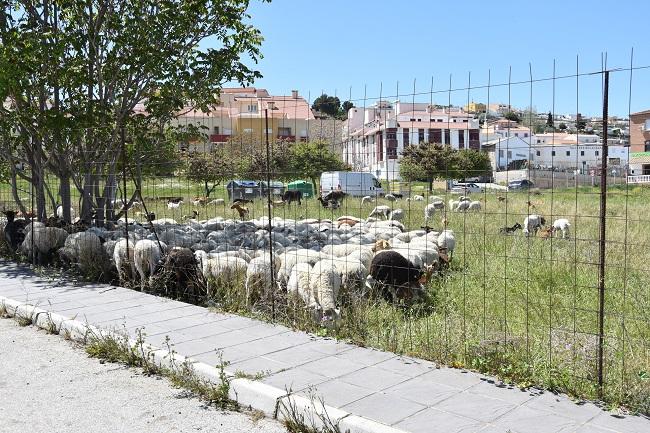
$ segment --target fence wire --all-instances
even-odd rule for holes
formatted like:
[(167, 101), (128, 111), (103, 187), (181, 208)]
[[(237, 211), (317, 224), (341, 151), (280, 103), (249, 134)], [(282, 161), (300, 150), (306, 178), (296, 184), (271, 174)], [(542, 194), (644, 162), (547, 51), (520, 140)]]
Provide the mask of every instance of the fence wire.
[[(411, 92), (386, 92), (383, 85), (374, 97), (349, 98), (356, 106), (346, 120), (293, 116), (303, 105), (287, 101), (280, 120), (268, 104), (249, 118), (218, 120), (217, 115), (187, 111), (175, 123), (190, 133), (182, 138), (157, 138), (148, 146), (122, 128), (116, 161), (98, 160), (98, 149), (83, 149), (71, 157), (69, 178), (43, 164), (39, 170), (26, 154), (15, 154), (8, 181), (0, 185), (6, 244), (35, 264), (52, 264), (81, 272), (84, 276), (227, 311), (252, 315), (309, 331), (328, 334), (360, 344), (498, 375), (522, 386), (539, 385), (581, 396), (621, 403), (646, 413), (650, 410), (650, 310), (647, 199), (650, 191), (643, 182), (650, 167), (634, 162), (650, 143), (635, 142), (630, 113), (635, 101), (632, 76), (649, 72), (631, 61), (629, 68), (581, 72), (552, 77), (534, 78), (531, 66), (528, 80), (475, 84), (470, 73), (465, 87), (455, 87), (450, 77), (446, 90), (417, 91), (415, 81)], [(488, 153), (493, 170), (468, 168), (462, 171), (443, 163), (433, 176), (403, 171), (408, 145), (429, 148), (438, 144)], [(575, 112), (562, 118), (556, 110), (558, 93), (575, 95)], [(611, 101), (628, 108), (621, 121), (608, 118)], [(504, 121), (502, 116), (520, 106), (528, 107), (518, 121)], [(347, 170), (329, 170), (331, 154), (337, 155)], [(65, 184), (70, 187), (70, 216), (62, 208)], [(573, 124), (579, 134), (568, 134), (561, 124)], [(466, 110), (476, 101), (485, 101), (484, 109)], [(615, 140), (608, 140), (613, 124), (620, 126)], [(31, 136), (25, 139), (33, 147), (42, 137)], [(306, 147), (317, 139), (325, 144)], [(111, 134), (98, 128), (93, 134)]]

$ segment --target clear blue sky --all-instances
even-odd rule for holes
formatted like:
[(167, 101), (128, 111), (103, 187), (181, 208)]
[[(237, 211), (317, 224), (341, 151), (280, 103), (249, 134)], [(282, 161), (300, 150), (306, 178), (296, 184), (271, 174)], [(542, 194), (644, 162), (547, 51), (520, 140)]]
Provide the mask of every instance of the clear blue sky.
[[(351, 92), (355, 104), (362, 106), (365, 88), (368, 104), (381, 95), (392, 100), (399, 89), (400, 99), (410, 100), (415, 79), (417, 100), (429, 102), (432, 76), (434, 81), (433, 103), (447, 104), (450, 73), (453, 88), (466, 88), (470, 70), (472, 86), (486, 85), (491, 70), (491, 84), (508, 82), (508, 68), (512, 66), (512, 82), (529, 80), (529, 61), (532, 65), (533, 79), (552, 77), (554, 58), (557, 76), (575, 74), (577, 54), (581, 73), (601, 70), (601, 53), (608, 53), (608, 68), (629, 67), (631, 50), (634, 46), (634, 66), (650, 66), (650, 0), (586, 1), (567, 0), (523, 1), (449, 1), (415, 0), (394, 1), (338, 0), (275, 0), (270, 3), (251, 2), (252, 23), (260, 29), (265, 38), (262, 48), (264, 58), (257, 66), (264, 76), (255, 86), (267, 88), (272, 94), (287, 94), (294, 88), (313, 99), (322, 92), (348, 99)], [(602, 110), (601, 78), (597, 75), (579, 78), (579, 111), (585, 114), (599, 114)], [(628, 111), (629, 75), (627, 71), (611, 73), (610, 114), (625, 115)], [(631, 102), (632, 112), (650, 108), (650, 69), (634, 70)], [(555, 112), (576, 113), (576, 78), (556, 80)], [(539, 112), (552, 110), (553, 90), (550, 82), (533, 83), (533, 105)], [(523, 108), (530, 104), (530, 84), (511, 85), (511, 104)], [(490, 89), (490, 102), (508, 102), (508, 86)], [(473, 89), (468, 99), (483, 102), (488, 100), (487, 89)], [(467, 90), (452, 92), (451, 103), (458, 105), (467, 103)]]

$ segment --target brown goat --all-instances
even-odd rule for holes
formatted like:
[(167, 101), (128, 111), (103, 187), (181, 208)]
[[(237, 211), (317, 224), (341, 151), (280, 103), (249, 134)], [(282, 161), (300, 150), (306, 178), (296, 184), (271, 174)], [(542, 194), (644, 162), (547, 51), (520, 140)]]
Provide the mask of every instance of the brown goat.
[(238, 203), (234, 203), (231, 207), (231, 209), (236, 209), (239, 214), (241, 221), (243, 221), (248, 217), (249, 213), (250, 213), (248, 208), (243, 206)]
[(500, 202), (504, 202), (506, 201), (506, 197), (502, 196), (497, 196), (497, 200)]

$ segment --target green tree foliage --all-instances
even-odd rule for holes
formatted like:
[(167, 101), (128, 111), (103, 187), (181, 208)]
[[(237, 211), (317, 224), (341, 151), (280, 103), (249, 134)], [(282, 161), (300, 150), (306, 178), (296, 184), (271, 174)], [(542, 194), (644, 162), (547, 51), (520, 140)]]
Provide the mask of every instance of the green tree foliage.
[(546, 126), (552, 129), (554, 128), (554, 122), (552, 113), (549, 110), (547, 117)]
[(564, 123), (560, 123), (558, 127), (559, 130), (564, 131), (567, 129), (567, 125)]
[(340, 119), (344, 120), (347, 119), (349, 110), (354, 107), (354, 103), (350, 101), (344, 101), (341, 107), (341, 111), (339, 115)]
[(330, 116), (338, 116), (341, 109), (341, 103), (339, 98), (335, 96), (329, 96), (326, 94), (322, 94), (321, 96), (317, 97), (314, 101), (312, 105), (312, 109), (326, 114)]
[(291, 161), (292, 173), (297, 177), (309, 178), (314, 186), (314, 191), (317, 191), (317, 186), (316, 179), (320, 177), (321, 173), (327, 171), (348, 170), (349, 168), (341, 159), (338, 154), (329, 149), (326, 143), (320, 142), (312, 142), (304, 143), (295, 143), (291, 148)]
[(516, 122), (520, 122), (521, 120), (521, 119), (518, 114), (512, 111), (508, 111), (504, 116), (506, 120), (507, 119)]
[(400, 162), (400, 176), (407, 181), (428, 181), (430, 192), (435, 179), (455, 179), (486, 175), (491, 171), (491, 164), (487, 153), (471, 149), (455, 150), (449, 146), (436, 143), (432, 144), (424, 144), (408, 146), (403, 150), (403, 157)]
[(402, 154), (404, 156), (400, 162), (400, 176), (407, 181), (427, 181), (429, 185), (429, 189), (431, 192), (434, 179), (454, 178), (455, 163), (454, 158), (455, 151), (450, 147), (437, 143), (430, 144), (422, 143), (418, 145), (406, 146)]
[(580, 118), (578, 118), (575, 123), (577, 131), (581, 132), (585, 130), (586, 126), (586, 122), (584, 119)]
[[(218, 90), (224, 83), (235, 81), (245, 86), (261, 75), (246, 64), (260, 59), (261, 34), (251, 25), (248, 13), (249, 0), (233, 0), (217, 2), (206, 0), (93, 0), (85, 2), (7, 0), (0, 12), (0, 100), (12, 102), (0, 108), (0, 117), (10, 118), (17, 131), (10, 146), (0, 146), (0, 157), (11, 164), (22, 162), (30, 169), (16, 174), (31, 183), (36, 194), (37, 214), (40, 219), (45, 219), (46, 173), (51, 172), (59, 176), (64, 213), (69, 209), (70, 179), (82, 197), (81, 217), (88, 222), (96, 210), (98, 222), (113, 219), (111, 200), (115, 195), (119, 179), (118, 166), (124, 135), (127, 142), (134, 142), (150, 128), (159, 132), (189, 103), (206, 112), (217, 102)], [(212, 48), (203, 48), (205, 39), (210, 39)]]
[(209, 197), (218, 185), (230, 179), (235, 171), (236, 165), (232, 157), (229, 156), (224, 148), (220, 148), (209, 152), (194, 152), (189, 155), (187, 159), (187, 163), (186, 176), (188, 179), (203, 185), (205, 197)]

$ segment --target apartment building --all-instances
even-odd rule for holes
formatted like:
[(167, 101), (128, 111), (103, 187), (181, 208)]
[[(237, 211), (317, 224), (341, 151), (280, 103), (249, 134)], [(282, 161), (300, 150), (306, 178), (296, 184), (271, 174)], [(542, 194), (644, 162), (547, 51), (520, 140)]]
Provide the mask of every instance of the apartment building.
[(461, 108), (453, 107), (449, 108), (436, 106), (425, 103), (404, 102), (398, 101), (378, 101), (367, 108), (355, 107), (348, 112), (348, 119), (343, 127), (342, 142), (343, 158), (354, 170), (370, 172), (383, 180), (399, 180), (399, 161), (405, 146), (422, 143), (436, 143), (447, 144), (456, 149), (470, 148), (480, 149), (479, 125), (478, 120)]
[(209, 150), (220, 143), (225, 143), (233, 136), (249, 134), (255, 137), (265, 138), (267, 131), (266, 118), (268, 114), (268, 134), (272, 140), (283, 140), (291, 142), (300, 141), (308, 141), (310, 124), (315, 118), (307, 101), (294, 90), (290, 96), (273, 96), (265, 89), (250, 87), (248, 88), (225, 88), (221, 90), (219, 105), (206, 112), (189, 107), (185, 108), (173, 122), (174, 125), (187, 126), (192, 125), (201, 128), (208, 136), (208, 142), (198, 142), (189, 143), (189, 147), (198, 150)]

